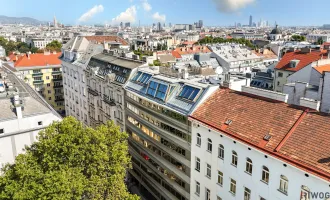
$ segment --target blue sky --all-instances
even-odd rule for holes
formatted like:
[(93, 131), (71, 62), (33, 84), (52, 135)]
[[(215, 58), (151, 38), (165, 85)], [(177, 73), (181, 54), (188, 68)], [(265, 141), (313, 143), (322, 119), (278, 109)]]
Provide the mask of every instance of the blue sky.
[(141, 25), (150, 24), (160, 21), (166, 21), (166, 23), (192, 23), (200, 19), (204, 20), (204, 25), (232, 25), (236, 22), (244, 24), (248, 24), (249, 15), (253, 15), (255, 22), (261, 19), (268, 20), (272, 26), (276, 20), (279, 25), (322, 25), (330, 22), (330, 13), (328, 10), (330, 6), (330, 0), (317, 0), (313, 1), (307, 0), (0, 0), (0, 15), (20, 17), (32, 17), (44, 21), (51, 21), (54, 14), (61, 23), (68, 24), (105, 24), (103, 23), (115, 24), (121, 21), (129, 21), (137, 25), (140, 19)]

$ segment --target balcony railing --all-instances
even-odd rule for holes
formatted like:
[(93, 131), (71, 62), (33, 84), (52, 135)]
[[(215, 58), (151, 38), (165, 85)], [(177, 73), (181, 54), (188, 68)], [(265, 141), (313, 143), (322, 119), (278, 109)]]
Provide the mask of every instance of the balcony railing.
[(44, 80), (35, 80), (34, 79), (33, 84), (43, 84), (44, 82)]
[(52, 71), (52, 75), (58, 75), (62, 74), (62, 71)]
[(62, 88), (64, 86), (62, 85), (54, 85), (53, 88)]
[(98, 96), (98, 92), (97, 91), (90, 88), (88, 88), (88, 92), (94, 96)]
[(61, 77), (53, 77), (53, 79), (51, 80), (56, 81), (62, 81), (63, 78)]
[(104, 94), (103, 97), (103, 101), (111, 106), (115, 106), (116, 105), (113, 99), (112, 99), (108, 96)]
[(43, 73), (39, 72), (41, 73), (34, 73), (33, 72), (32, 77), (39, 77), (43, 76)]
[(59, 102), (64, 101), (64, 98), (62, 97), (54, 100), (56, 101), (54, 102)]

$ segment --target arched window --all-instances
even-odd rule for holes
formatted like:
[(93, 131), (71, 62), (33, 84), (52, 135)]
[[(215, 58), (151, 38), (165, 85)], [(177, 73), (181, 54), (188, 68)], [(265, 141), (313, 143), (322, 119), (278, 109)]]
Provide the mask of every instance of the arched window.
[(237, 153), (234, 151), (232, 151), (232, 165), (237, 166), (238, 158)]
[(281, 174), (280, 181), (280, 185), (279, 190), (284, 193), (287, 194), (288, 192), (288, 178), (286, 176), (282, 175)]
[(224, 146), (220, 144), (219, 143), (218, 152), (218, 156), (220, 159), (224, 159)]
[(301, 195), (300, 200), (310, 200), (310, 189), (306, 186), (302, 185), (301, 190)]
[(212, 140), (208, 138), (207, 151), (212, 152)]
[(196, 145), (199, 146), (201, 146), (201, 136), (198, 132), (197, 135), (197, 141)]
[(263, 166), (262, 171), (262, 180), (263, 182), (268, 184), (269, 180), (269, 169), (265, 166)]
[(250, 174), (251, 176), (252, 174), (252, 167), (253, 169), (252, 160), (249, 158), (247, 158), (246, 161), (246, 172)]

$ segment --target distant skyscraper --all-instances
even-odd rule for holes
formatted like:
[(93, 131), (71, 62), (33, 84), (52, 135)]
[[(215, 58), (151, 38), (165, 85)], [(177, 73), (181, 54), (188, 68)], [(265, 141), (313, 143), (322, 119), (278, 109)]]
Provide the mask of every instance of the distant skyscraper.
[(162, 25), (159, 21), (157, 24), (157, 30), (160, 31), (162, 30)]
[(199, 20), (199, 24), (198, 22), (199, 26), (199, 28), (202, 28), (203, 26), (203, 20)]
[(125, 22), (125, 26), (126, 28), (131, 26), (130, 23), (131, 22), (127, 22), (126, 24)]
[(250, 15), (249, 22), (249, 26), (252, 27), (253, 25), (253, 20), (252, 15)]
[(123, 28), (123, 22), (120, 22), (120, 27)]
[(54, 19), (53, 24), (56, 29), (58, 26), (56, 16), (54, 14)]
[(172, 26), (172, 24), (170, 22), (169, 25), (170, 29)]

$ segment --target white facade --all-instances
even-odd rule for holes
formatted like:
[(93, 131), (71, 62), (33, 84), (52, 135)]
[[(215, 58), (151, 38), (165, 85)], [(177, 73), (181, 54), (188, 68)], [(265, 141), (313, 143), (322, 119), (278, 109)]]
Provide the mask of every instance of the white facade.
[[(309, 189), (312, 192), (329, 192), (329, 182), (313, 175), (305, 176), (306, 172), (282, 161), (270, 155), (268, 155), (246, 144), (236, 140), (218, 131), (210, 129), (197, 121), (193, 121), (192, 129), (191, 156), (191, 177), (190, 200), (220, 200), (218, 199), (226, 200), (297, 200), (302, 199), (307, 200), (307, 198), (302, 198), (301, 193), (305, 191), (303, 188)], [(263, 167), (268, 167), (269, 173), (268, 183), (262, 177)], [(248, 157), (252, 162), (252, 174), (246, 171), (247, 161)], [(232, 164), (232, 159), (233, 151), (237, 152), (237, 166)], [(230, 188), (232, 179), (236, 181), (236, 192), (232, 193)], [(224, 158), (219, 158), (219, 145), (223, 145), (224, 149)], [(207, 177), (207, 164), (211, 165), (211, 177)], [(196, 171), (196, 158), (200, 159), (200, 170)], [(218, 183), (218, 174), (219, 170), (223, 175), (222, 182)], [(212, 152), (208, 151), (208, 142), (209, 138), (212, 142)], [(196, 191), (196, 181), (200, 184), (199, 195)], [(197, 134), (201, 134), (200, 145), (197, 142)], [(207, 188), (210, 192), (210, 198), (206, 198), (206, 192)], [(288, 178), (287, 186), (284, 186), (284, 178)], [(250, 192), (250, 197), (245, 193), (246, 187)], [(286, 187), (287, 192), (280, 191)], [(282, 178), (282, 187), (280, 185)], [(285, 168), (284, 164), (288, 165)], [(324, 198), (318, 198), (324, 200)]]

